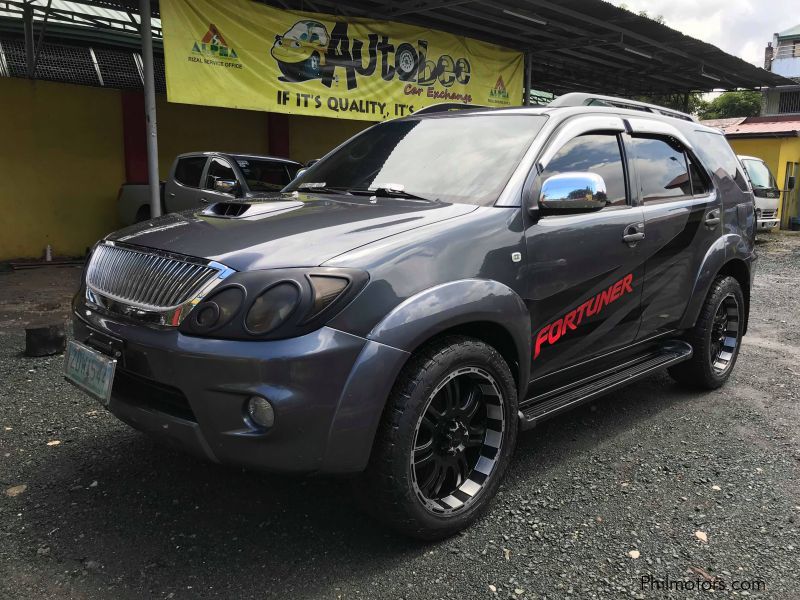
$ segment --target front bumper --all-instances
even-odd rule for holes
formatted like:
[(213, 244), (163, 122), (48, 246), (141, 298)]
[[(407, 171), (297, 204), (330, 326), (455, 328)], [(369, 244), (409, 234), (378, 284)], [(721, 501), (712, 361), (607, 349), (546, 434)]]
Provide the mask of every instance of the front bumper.
[[(227, 341), (187, 336), (173, 329), (157, 329), (110, 319), (87, 309), (81, 302), (75, 303), (74, 335), (77, 340), (104, 351), (109, 347), (120, 351), (109, 410), (132, 427), (158, 435), (193, 453), (217, 462), (273, 471), (300, 472), (357, 472), (366, 466), (374, 434), (394, 379), (408, 356), (406, 352), (327, 327), (297, 338), (272, 341)], [(245, 417), (247, 399), (255, 394), (270, 400), (275, 412), (275, 425), (266, 431), (253, 427)]]
[(773, 229), (779, 225), (779, 220), (776, 218), (758, 218), (757, 221), (757, 226), (759, 231), (764, 231)]

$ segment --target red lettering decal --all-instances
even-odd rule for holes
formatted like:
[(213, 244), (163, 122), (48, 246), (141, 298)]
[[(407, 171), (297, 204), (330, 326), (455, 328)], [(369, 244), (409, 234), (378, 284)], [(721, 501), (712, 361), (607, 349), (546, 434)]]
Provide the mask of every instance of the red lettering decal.
[(573, 310), (564, 317), (564, 333), (568, 327), (573, 330), (578, 329), (574, 322), (576, 315), (577, 311)]
[(546, 342), (549, 332), (551, 326), (547, 324), (547, 326), (540, 330), (537, 336), (535, 346), (534, 355), (534, 359), (538, 357), (542, 345)]
[(632, 280), (633, 278), (633, 274), (629, 274), (622, 280), (622, 284), (623, 290), (632, 293), (633, 291), (631, 285)]
[(613, 286), (610, 296), (609, 303), (614, 301), (619, 298), (622, 292), (622, 280), (616, 282)]
[(553, 323), (550, 328), (550, 332), (548, 338), (549, 343), (553, 344), (559, 340), (561, 336), (561, 327), (563, 320), (559, 319)]

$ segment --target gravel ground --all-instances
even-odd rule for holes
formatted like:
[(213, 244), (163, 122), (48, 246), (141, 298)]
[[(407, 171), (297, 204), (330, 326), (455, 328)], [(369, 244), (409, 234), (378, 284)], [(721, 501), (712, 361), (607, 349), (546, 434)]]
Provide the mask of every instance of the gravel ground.
[[(423, 545), (395, 537), (357, 511), (345, 480), (279, 478), (204, 463), (161, 445), (121, 424), (61, 379), (62, 358), (32, 359), (19, 355), (25, 339), (19, 327), (40, 302), (38, 290), (30, 289), (25, 311), (11, 298), (27, 275), (0, 273), (0, 412), (0, 598), (260, 598), (269, 597), (314, 598), (696, 598), (707, 592), (657, 590), (656, 581), (689, 582), (684, 586), (725, 587), (721, 595), (795, 600), (800, 592), (800, 449), (797, 358), (800, 347), (793, 325), (800, 320), (800, 237), (778, 234), (762, 242), (749, 332), (731, 381), (720, 391), (702, 394), (685, 392), (664, 375), (655, 376), (523, 434), (508, 476), (489, 514), (463, 535), (435, 545)], [(75, 270), (50, 270), (50, 276), (33, 275), (50, 290), (55, 305), (37, 309), (55, 319), (69, 304), (55, 292), (72, 288)], [(732, 582), (764, 582), (765, 591), (732, 591)], [(642, 590), (642, 576), (654, 580)]]

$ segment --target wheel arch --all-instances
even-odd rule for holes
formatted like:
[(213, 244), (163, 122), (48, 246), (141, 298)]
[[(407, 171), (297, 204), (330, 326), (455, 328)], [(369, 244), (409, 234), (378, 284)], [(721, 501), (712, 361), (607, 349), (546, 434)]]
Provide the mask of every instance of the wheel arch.
[[(680, 325), (680, 329), (688, 329), (694, 326), (713, 282), (720, 275), (730, 276), (737, 280), (741, 287), (745, 301), (744, 314), (744, 333), (746, 333), (749, 317), (750, 295), (753, 256), (743, 256), (741, 252), (737, 250), (739, 236), (722, 236), (714, 243), (705, 255), (694, 284), (691, 296)], [(727, 239), (733, 237), (738, 239)]]
[(491, 280), (466, 279), (447, 283), (423, 291), (408, 299), (395, 308), (368, 334), (367, 338), (405, 351), (412, 354), (428, 343), (444, 335), (457, 334), (476, 338), (494, 347), (506, 361), (517, 383), (518, 390), (527, 385), (529, 372), (531, 342), (529, 313), (524, 302), (516, 292), (504, 284)]
[(419, 349), (441, 337), (454, 334), (476, 338), (494, 347), (508, 364), (520, 391), (527, 385), (530, 367), (530, 318), (524, 302), (510, 287), (496, 281), (471, 279), (447, 283), (420, 292), (394, 308), (367, 336), (367, 343), (351, 373), (341, 398), (329, 432), (327, 448), (321, 470), (325, 472), (354, 472), (364, 470), (369, 459), (380, 419), (398, 376), (409, 360)]

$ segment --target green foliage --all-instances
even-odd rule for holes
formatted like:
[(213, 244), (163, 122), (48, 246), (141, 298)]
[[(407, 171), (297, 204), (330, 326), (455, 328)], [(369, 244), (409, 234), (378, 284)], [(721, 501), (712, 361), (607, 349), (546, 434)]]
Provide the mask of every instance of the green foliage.
[(703, 99), (701, 93), (689, 93), (687, 106), (685, 93), (673, 93), (675, 94), (657, 95), (643, 95), (632, 97), (635, 100), (654, 104), (675, 110), (692, 114), (696, 114), (704, 108), (706, 104)]
[(758, 116), (761, 109), (761, 93), (757, 91), (747, 90), (739, 91), (725, 92), (710, 102), (706, 103), (698, 112), (700, 119), (715, 119), (739, 117)]

